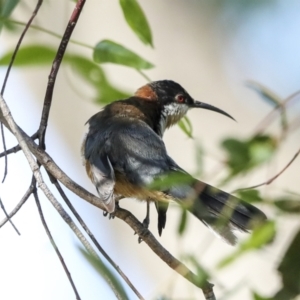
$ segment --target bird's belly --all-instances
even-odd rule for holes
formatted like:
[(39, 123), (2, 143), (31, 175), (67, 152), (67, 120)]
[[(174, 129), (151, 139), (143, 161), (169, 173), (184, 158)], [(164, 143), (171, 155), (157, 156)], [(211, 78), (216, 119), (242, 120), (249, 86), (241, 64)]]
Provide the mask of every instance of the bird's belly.
[(118, 176), (116, 173), (116, 182), (114, 188), (114, 194), (122, 196), (126, 198), (135, 198), (139, 200), (156, 201), (160, 201), (169, 202), (173, 199), (172, 198), (163, 192), (160, 191), (150, 190), (144, 187), (139, 186), (131, 183), (125, 178), (122, 176)]

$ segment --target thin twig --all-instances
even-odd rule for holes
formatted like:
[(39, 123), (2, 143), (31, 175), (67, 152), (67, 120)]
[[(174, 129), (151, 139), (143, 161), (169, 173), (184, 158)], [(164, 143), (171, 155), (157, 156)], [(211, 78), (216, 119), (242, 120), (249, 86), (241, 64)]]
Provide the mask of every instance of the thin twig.
[(28, 189), (25, 194), (14, 209), (9, 213), (7, 218), (6, 218), (0, 222), (0, 228), (8, 222), (19, 210), (27, 200), (29, 198), (33, 191), (34, 187), (31, 185)]
[[(30, 29), (32, 29), (49, 34), (50, 35), (59, 39), (62, 39), (62, 35), (47, 29), (43, 28), (43, 27), (31, 24)], [(24, 26), (27, 24), (21, 21), (11, 19), (0, 17), (0, 21), (5, 21), (14, 24)], [(94, 49), (94, 46), (83, 43), (79, 41), (70, 39), (70, 43), (78, 45), (92, 50)]]
[[(1, 95), (4, 96), (4, 93), (7, 81), (13, 64), (18, 51), (20, 47), (24, 37), (33, 20), (38, 12), (40, 7), (41, 7), (43, 0), (38, 0), (37, 4), (33, 12), (31, 17), (25, 26), (25, 27), (18, 41), (14, 51), (12, 55), (11, 60), (8, 66), (4, 79), (1, 90)], [(1, 127), (2, 141), (4, 152), (5, 159), (5, 163), (4, 174), (2, 182), (4, 182), (7, 175), (7, 162), (8, 164), (5, 137), (3, 128), (3, 124), (1, 122)]]
[(197, 276), (192, 272), (181, 262), (174, 257), (157, 241), (151, 232), (147, 229), (137, 220), (135, 216), (125, 209), (117, 208), (115, 212), (115, 216), (121, 219), (127, 223), (142, 239), (152, 250), (157, 255), (170, 267), (197, 287), (201, 288), (207, 300), (211, 300), (215, 299), (213, 291), (213, 284), (206, 281), (201, 284), (198, 283)]
[(37, 4), (33, 12), (31, 17), (25, 26), (25, 27), (17, 43), (16, 47), (14, 51), (5, 76), (1, 90), (1, 95), (4, 96), (4, 92), (11, 68), (13, 64), (18, 51), (21, 45), (23, 39), (30, 25), (37, 14), (43, 2), (43, 0), (38, 0)]
[(50, 110), (53, 96), (53, 92), (56, 79), (59, 68), (61, 63), (68, 44), (73, 31), (76, 25), (86, 0), (78, 0), (69, 21), (60, 44), (53, 62), (48, 81), (47, 87), (45, 95), (44, 102), (40, 124), (39, 129), (38, 128), (40, 147), (45, 150), (45, 137)]
[(135, 70), (148, 82), (151, 82), (151, 80), (149, 76), (145, 74), (142, 70), (138, 69)]
[[(13, 154), (11, 153), (16, 153), (21, 150), (21, 147), (18, 145), (17, 145), (13, 147), (7, 150), (6, 149), (6, 154), (5, 153), (5, 152), (4, 150), (1, 154), (0, 152), (0, 158), (3, 157), (5, 157), (5, 155)], [(32, 140), (35, 140), (38, 136), (36, 132), (35, 134), (34, 134), (31, 136)]]
[(20, 232), (19, 231), (14, 224), (10, 218), (10, 217), (7, 212), (2, 202), (1, 197), (0, 199), (0, 206), (4, 213), (7, 219), (10, 223), (17, 233), (19, 236), (20, 234)]
[(254, 135), (258, 135), (259, 134), (272, 122), (278, 109), (280, 109), (283, 107), (284, 107), (292, 100), (297, 96), (300, 94), (300, 91), (298, 91), (294, 93), (286, 98), (281, 104), (282, 105), (277, 105), (268, 115), (264, 117), (262, 121), (258, 124), (254, 130)]
[[(52, 236), (45, 219), (43, 213), (41, 205), (39, 199), (36, 187), (35, 187), (33, 191), (33, 193), (38, 210), (41, 220), (42, 223), (49, 239), (62, 265), (70, 283), (76, 296), (76, 300), (81, 300), (81, 299), (78, 292), (71, 275), (70, 271), (69, 271), (67, 266), (62, 255), (59, 250)], [(36, 185), (36, 181), (34, 177), (33, 178), (33, 183), (31, 183), (35, 186)]]
[(7, 151), (5, 137), (4, 128), (2, 122), (1, 124), (1, 133), (3, 149), (4, 150), (3, 152), (5, 159), (4, 173), (3, 176), (2, 183), (4, 182), (7, 175), (8, 162), (7, 155), (8, 154)]
[(251, 189), (254, 189), (265, 185), (269, 185), (270, 184), (280, 176), (294, 161), (298, 156), (300, 153), (300, 148), (295, 154), (293, 157), (283, 169), (278, 173), (274, 176), (268, 180), (260, 184), (255, 185), (250, 187), (237, 189), (232, 192), (233, 193), (240, 191)]
[[(100, 199), (87, 191), (76, 183), (61, 170), (58, 166), (46, 152), (38, 148), (38, 146), (32, 140), (22, 129), (18, 128), (19, 131), (23, 139), (27, 144), (31, 151), (36, 157), (41, 164), (57, 179), (70, 190), (81, 198), (85, 200), (91, 204), (103, 210), (105, 210), (103, 203)], [(153, 236), (150, 232), (142, 237), (144, 242), (148, 244), (151, 249), (156, 249), (156, 254), (172, 268), (176, 270), (176, 266), (178, 266), (178, 260), (173, 257), (167, 250), (163, 248), (160, 244)], [(124, 221), (136, 232), (141, 235), (145, 231), (145, 227), (131, 214), (128, 212), (124, 213), (124, 210), (121, 210), (115, 215)], [(0, 120), (10, 129), (9, 125), (0, 111)], [(212, 287), (209, 287), (204, 291), (211, 295), (213, 295)], [(180, 274), (193, 283), (193, 280), (187, 277), (180, 273)], [(212, 296), (208, 296), (207, 300), (213, 300)]]
[[(44, 181), (38, 165), (34, 159), (30, 150), (27, 143), (35, 148), (39, 154), (44, 152), (33, 142), (31, 138), (24, 133), (16, 124), (6, 103), (2, 96), (0, 94), (0, 119), (11, 131), (17, 139), (22, 150), (30, 166), (39, 188), (40, 188), (51, 203), (63, 219), (69, 226), (75, 234), (86, 249), (97, 258), (100, 259), (96, 252), (83, 234), (73, 221), (69, 215), (64, 209), (54, 196)], [(118, 299), (122, 299), (112, 282), (107, 277), (106, 279), (108, 283)]]
[(120, 268), (111, 258), (107, 253), (101, 246), (88, 227), (78, 213), (64, 192), (58, 181), (49, 173), (50, 179), (53, 184), (54, 184), (61, 196), (72, 212), (81, 225), (82, 227), (89, 236), (98, 250), (107, 260), (110, 263), (123, 279), (136, 295), (140, 300), (144, 299), (143, 297)]

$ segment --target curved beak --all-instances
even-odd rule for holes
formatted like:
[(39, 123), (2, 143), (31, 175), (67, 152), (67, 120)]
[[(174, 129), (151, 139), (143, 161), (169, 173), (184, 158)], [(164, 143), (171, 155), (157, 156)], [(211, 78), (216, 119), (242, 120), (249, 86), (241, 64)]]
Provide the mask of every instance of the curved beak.
[(189, 107), (194, 108), (200, 108), (209, 110), (217, 112), (226, 116), (230, 118), (235, 121), (236, 121), (233, 117), (224, 111), (216, 107), (209, 104), (204, 103), (199, 101), (194, 101), (194, 103)]

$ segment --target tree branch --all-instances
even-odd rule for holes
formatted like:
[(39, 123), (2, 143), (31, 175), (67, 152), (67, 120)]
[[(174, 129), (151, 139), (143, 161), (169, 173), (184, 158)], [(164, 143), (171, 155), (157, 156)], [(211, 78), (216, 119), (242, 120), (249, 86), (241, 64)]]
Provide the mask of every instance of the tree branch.
[[(76, 183), (63, 172), (52, 159), (44, 150), (38, 148), (37, 144), (20, 128), (18, 128), (20, 133), (23, 140), (28, 146), (30, 150), (40, 163), (58, 180), (76, 195), (85, 200), (91, 204), (105, 211), (102, 201), (97, 197), (87, 191)], [(173, 257), (169, 252), (167, 252), (153, 236), (149, 231), (150, 235), (143, 236), (143, 241), (149, 245), (151, 249), (160, 249), (155, 252), (157, 254), (163, 251), (164, 255), (159, 256), (162, 260), (166, 262), (171, 268), (175, 268), (177, 273), (176, 267), (178, 266), (178, 260)], [(128, 211), (126, 214), (123, 212), (121, 213), (117, 211), (116, 216), (123, 220), (136, 232), (141, 234), (145, 231), (145, 227), (132, 215)], [(207, 287), (203, 287), (202, 289), (204, 293), (207, 300), (214, 300), (215, 298), (211, 284), (207, 283)], [(194, 274), (189, 272), (186, 274), (191, 274), (186, 277), (182, 274), (178, 273), (197, 286), (199, 286), (193, 282)], [(0, 121), (3, 121), (4, 124), (10, 128), (8, 123), (5, 119), (3, 115), (0, 110)], [(186, 266), (185, 268), (187, 271), (188, 269)]]
[(34, 185), (35, 187), (33, 191), (33, 193), (36, 203), (41, 220), (42, 223), (49, 239), (63, 267), (66, 274), (75, 294), (77, 300), (81, 300), (81, 299), (78, 292), (71, 275), (65, 262), (63, 257), (60, 252), (52, 236), (45, 219), (43, 213), (40, 203), (36, 187), (36, 182), (35, 178), (33, 177), (32, 181), (32, 185)]
[(234, 190), (232, 193), (234, 193), (240, 191), (251, 189), (254, 189), (262, 186), (271, 184), (274, 180), (276, 180), (279, 176), (283, 174), (286, 169), (291, 165), (298, 156), (300, 153), (300, 147), (299, 149), (295, 154), (293, 157), (283, 169), (278, 173), (274, 176), (268, 180), (264, 182), (263, 183), (248, 187)]
[[(21, 147), (18, 145), (15, 146), (7, 150), (2, 152), (1, 154), (0, 152), (0, 158), (10, 154), (16, 153), (21, 150)], [(30, 137), (34, 140), (38, 137), (37, 133), (36, 132), (35, 134)]]
[(111, 258), (107, 253), (101, 246), (96, 239), (86, 224), (77, 212), (76, 210), (64, 192), (58, 181), (49, 173), (48, 172), (51, 182), (53, 183), (63, 199), (76, 218), (79, 222), (82, 227), (89, 236), (93, 242), (96, 247), (99, 251), (113, 267), (119, 274), (123, 279), (136, 295), (139, 299), (143, 300), (144, 299), (142, 296), (129, 279), (123, 272), (120, 268)]
[[(34, 176), (38, 184), (38, 186), (43, 192), (48, 199), (64, 220), (69, 226), (87, 250), (92, 254), (99, 259), (99, 257), (91, 245), (73, 221), (72, 219), (56, 199), (44, 181), (38, 165), (34, 159), (27, 144), (28, 140), (36, 146), (37, 150), (42, 151), (32, 140), (32, 139), (23, 132), (17, 125), (13, 119), (10, 111), (5, 101), (1, 95), (0, 97), (0, 119), (6, 126), (6, 124), (17, 139), (20, 146), (31, 168)], [(108, 283), (118, 299), (121, 299), (121, 297), (110, 280), (107, 277), (106, 279)]]
[(1, 197), (0, 199), (0, 206), (4, 213), (7, 219), (10, 223), (14, 229), (17, 233), (19, 236), (20, 234), (20, 232), (19, 231), (11, 220), (10, 217), (7, 212), (2, 202)]
[(14, 209), (13, 210), (8, 216), (8, 217), (1, 221), (0, 224), (0, 228), (4, 225), (5, 225), (7, 221), (8, 221), (17, 213), (24, 203), (25, 203), (32, 193), (34, 188), (35, 187), (31, 185), (28, 189), (25, 194)]
[(48, 82), (44, 100), (44, 104), (41, 119), (40, 125), (38, 130), (39, 136), (40, 147), (45, 149), (45, 137), (50, 110), (52, 102), (53, 94), (54, 87), (58, 71), (61, 63), (69, 41), (73, 31), (76, 25), (86, 0), (78, 0), (71, 16), (64, 34), (58, 49), (54, 60), (52, 66), (48, 80)]
[[(7, 69), (1, 90), (1, 95), (4, 96), (4, 93), (7, 81), (13, 64), (18, 51), (20, 47), (24, 37), (33, 20), (37, 14), (42, 4), (43, 0), (38, 0), (37, 4), (33, 12), (31, 17), (27, 23), (18, 41), (10, 62)], [(3, 128), (3, 124), (1, 123), (1, 129), (3, 148), (4, 149), (5, 163), (4, 174), (2, 182), (4, 182), (7, 174), (7, 153), (6, 148), (5, 137)]]

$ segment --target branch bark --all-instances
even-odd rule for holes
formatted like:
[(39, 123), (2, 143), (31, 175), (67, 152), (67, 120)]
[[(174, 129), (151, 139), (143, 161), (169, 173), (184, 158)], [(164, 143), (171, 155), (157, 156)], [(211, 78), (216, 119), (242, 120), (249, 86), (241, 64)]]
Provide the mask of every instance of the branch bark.
[[(62, 171), (49, 155), (48, 153), (38, 147), (38, 145), (20, 128), (18, 128), (24, 142), (25, 142), (32, 153), (37, 159), (41, 165), (66, 187), (78, 196), (93, 205), (105, 211), (105, 208), (100, 199), (87, 191), (75, 182)], [(116, 212), (116, 216), (124, 221), (136, 232), (142, 235), (143, 240), (159, 257), (173, 269), (189, 281), (198, 287), (198, 285), (193, 279), (197, 277), (182, 263), (181, 263), (175, 258), (165, 249), (161, 245), (148, 230), (145, 230), (145, 227), (129, 212), (121, 209)], [(216, 300), (212, 289), (213, 285), (207, 282), (205, 286), (202, 289), (206, 300)], [(2, 121), (4, 125), (10, 127), (0, 110), (0, 121)], [(184, 272), (180, 271), (179, 265), (183, 267)], [(185, 274), (189, 274), (186, 277)]]

